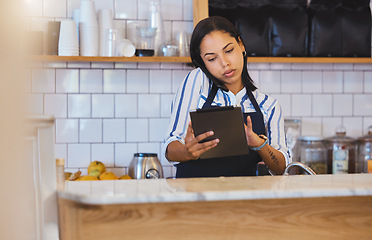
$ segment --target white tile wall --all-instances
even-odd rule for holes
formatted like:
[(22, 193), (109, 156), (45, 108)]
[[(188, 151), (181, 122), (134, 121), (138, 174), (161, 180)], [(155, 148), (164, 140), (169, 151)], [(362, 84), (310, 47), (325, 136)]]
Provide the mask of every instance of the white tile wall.
[(126, 130), (126, 123), (124, 119), (104, 119), (103, 122), (103, 142), (109, 142), (113, 143), (118, 142), (125, 142)]
[(92, 117), (95, 118), (113, 118), (114, 116), (114, 95), (110, 94), (93, 94), (92, 97)]
[[(185, 63), (134, 63), (51, 62), (33, 67), (31, 72), (27, 92), (29, 111), (33, 113), (53, 114), (56, 118), (55, 131), (55, 155), (67, 159), (67, 168), (72, 170), (81, 169), (84, 173), (91, 160), (102, 160), (111, 171), (124, 174), (135, 152), (151, 152), (158, 153), (167, 177), (174, 176), (174, 168), (164, 159), (162, 151), (162, 140), (168, 124), (171, 103), (175, 93), (190, 69)], [(372, 124), (372, 64), (291, 64), (249, 63), (250, 74), (261, 91), (275, 97), (281, 104), (284, 117), (298, 118), (302, 120), (302, 135), (334, 136), (335, 127), (342, 124), (347, 128), (347, 134), (356, 137), (366, 134), (367, 127)], [(149, 0), (94, 0), (97, 9), (112, 8), (115, 18), (115, 25), (121, 27), (123, 36), (131, 37), (131, 26), (138, 24), (146, 24), (148, 13), (147, 9)], [(72, 17), (73, 9), (80, 7), (80, 0), (33, 0), (29, 7), (30, 25), (31, 29), (45, 30), (47, 21)], [(192, 18), (192, 0), (162, 0), (162, 9), (167, 39), (175, 38), (179, 29), (191, 33), (193, 25)]]
[(124, 70), (104, 70), (103, 73), (103, 92), (106, 93), (125, 93), (126, 89), (126, 71)]
[(68, 117), (71, 118), (89, 118), (91, 115), (91, 96), (88, 94), (69, 94), (68, 97)]
[(56, 72), (56, 92), (59, 93), (78, 93), (79, 91), (79, 70), (75, 69), (57, 69)]
[(79, 142), (86, 143), (98, 142), (102, 142), (102, 120), (100, 119), (80, 119), (79, 122)]

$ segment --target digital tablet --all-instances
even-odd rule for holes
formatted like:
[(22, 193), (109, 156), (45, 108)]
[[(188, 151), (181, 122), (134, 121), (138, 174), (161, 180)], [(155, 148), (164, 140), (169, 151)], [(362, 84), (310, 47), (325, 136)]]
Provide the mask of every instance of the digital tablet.
[(203, 142), (218, 138), (219, 142), (217, 146), (207, 151), (200, 156), (201, 159), (235, 156), (249, 154), (249, 149), (247, 142), (244, 127), (243, 115), (240, 107), (236, 106), (226, 106), (224, 107), (214, 107), (207, 109), (199, 109), (190, 111), (191, 121), (195, 136), (197, 136), (208, 131), (213, 131), (214, 135), (206, 138)]

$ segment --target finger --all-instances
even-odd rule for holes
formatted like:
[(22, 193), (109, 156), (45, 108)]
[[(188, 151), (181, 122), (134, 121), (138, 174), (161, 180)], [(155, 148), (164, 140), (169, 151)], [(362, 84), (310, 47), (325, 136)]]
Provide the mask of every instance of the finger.
[(198, 159), (200, 155), (205, 152), (212, 148), (216, 147), (219, 142), (219, 139), (215, 139), (202, 143), (200, 143), (189, 146), (189, 151), (191, 156), (192, 155), (196, 160), (197, 157)]
[(199, 145), (203, 145), (202, 148), (196, 151), (195, 154), (199, 156), (198, 157), (205, 152), (217, 146), (219, 141), (219, 139), (216, 139), (209, 141)]
[(247, 116), (247, 125), (246, 123), (247, 130), (252, 131), (252, 122), (250, 116)]
[(186, 143), (192, 141), (194, 138), (194, 133), (192, 127), (191, 120), (188, 125), (188, 128), (186, 134), (185, 141)]
[(214, 132), (213, 131), (209, 131), (207, 132), (206, 132), (197, 136), (195, 139), (195, 141), (199, 142), (205, 139), (210, 136), (214, 135)]

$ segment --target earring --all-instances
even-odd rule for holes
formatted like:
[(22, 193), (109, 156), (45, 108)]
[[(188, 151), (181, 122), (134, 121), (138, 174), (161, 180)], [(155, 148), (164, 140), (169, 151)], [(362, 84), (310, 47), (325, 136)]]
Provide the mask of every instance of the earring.
[(248, 54), (247, 53), (245, 50), (243, 53), (243, 57), (244, 57)]

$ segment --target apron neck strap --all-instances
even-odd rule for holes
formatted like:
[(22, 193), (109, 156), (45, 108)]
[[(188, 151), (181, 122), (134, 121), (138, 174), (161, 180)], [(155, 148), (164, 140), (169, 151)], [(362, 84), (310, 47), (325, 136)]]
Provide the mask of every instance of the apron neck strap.
[(212, 83), (212, 87), (205, 102), (206, 103), (204, 103), (202, 108), (210, 108), (212, 105), (213, 100), (215, 97), (218, 90), (218, 86), (216, 84)]

